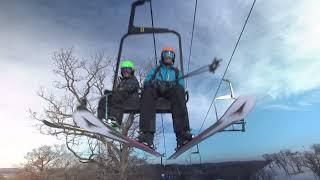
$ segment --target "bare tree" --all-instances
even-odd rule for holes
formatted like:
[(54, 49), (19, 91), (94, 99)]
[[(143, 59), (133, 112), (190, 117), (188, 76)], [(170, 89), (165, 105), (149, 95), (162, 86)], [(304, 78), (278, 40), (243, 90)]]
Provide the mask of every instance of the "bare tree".
[(272, 162), (268, 165), (272, 168), (278, 167), (280, 169), (285, 170), (283, 171), (287, 174), (286, 175), (290, 176), (290, 171), (288, 166), (287, 159), (285, 155), (286, 154), (282, 152), (284, 151), (280, 151), (279, 153), (275, 153), (269, 154), (262, 156), (267, 160)]
[(54, 147), (54, 151), (58, 154), (58, 158), (56, 158), (54, 165), (54, 166), (51, 170), (53, 175), (55, 172), (62, 173), (64, 178), (65, 179), (70, 179), (73, 173), (73, 169), (78, 168), (80, 164), (80, 163), (76, 157), (74, 156), (69, 152), (68, 151), (64, 145), (55, 145)]
[[(30, 110), (30, 115), (33, 120), (46, 120), (58, 124), (67, 124), (76, 125), (71, 118), (76, 106), (80, 104), (83, 99), (91, 99), (98, 96), (102, 96), (105, 88), (105, 83), (107, 76), (111, 77), (114, 70), (111, 60), (106, 60), (104, 53), (98, 53), (89, 60), (78, 60), (73, 54), (72, 48), (54, 53), (53, 60), (55, 65), (54, 72), (60, 79), (54, 82), (55, 94), (46, 92), (41, 88), (38, 94), (48, 105), (44, 108), (44, 112), (40, 114)], [(64, 139), (68, 150), (83, 163), (96, 163), (103, 171), (107, 170), (109, 174), (119, 175), (118, 179), (127, 179), (129, 158), (134, 150), (127, 145), (120, 143), (113, 142), (103, 137), (93, 133), (87, 133), (64, 129), (55, 129), (43, 125), (39, 125), (40, 131), (45, 134), (57, 136), (57, 138)], [(133, 113), (124, 118), (121, 129), (123, 135), (131, 137), (135, 136), (138, 125), (135, 121), (136, 117)], [(88, 110), (95, 114), (97, 109), (96, 102), (89, 101), (87, 105)], [(138, 71), (138, 79), (142, 80), (146, 72)], [(106, 174), (104, 171), (102, 174)]]
[(275, 167), (276, 166), (274, 162), (273, 154), (265, 154), (261, 156), (268, 162), (269, 169), (270, 167), (271, 169)]
[(275, 177), (276, 173), (273, 168), (271, 168), (267, 166), (267, 167), (264, 168), (260, 170), (252, 177), (249, 179), (258, 180), (273, 180)]
[(285, 152), (284, 150), (285, 155), (287, 158), (288, 165), (291, 167), (291, 174), (298, 174), (303, 172), (302, 169), (302, 156), (300, 152), (291, 152), (290, 150), (286, 150)]
[(280, 169), (284, 170), (287, 176), (291, 176), (293, 174), (301, 173), (301, 167), (299, 163), (297, 165), (296, 162), (295, 160), (294, 162), (295, 156), (296, 155), (289, 150), (283, 150), (277, 153), (267, 154), (265, 154), (263, 155), (264, 159), (269, 162), (269, 165), (268, 165), (270, 169), (275, 170), (275, 167), (277, 167)]
[(48, 146), (42, 146), (42, 147), (35, 149), (34, 149), (25, 156), (25, 158), (27, 161), (26, 165), (25, 166), (25, 171), (34, 174), (41, 179), (45, 179), (48, 175), (48, 170), (55, 167), (56, 159), (59, 157), (57, 152), (52, 149), (52, 147)]
[(314, 144), (316, 145), (312, 145), (311, 148), (312, 151), (305, 151), (303, 154), (303, 165), (308, 168), (313, 172), (316, 177), (320, 179), (320, 144)]
[(77, 158), (73, 156), (70, 152), (67, 151), (65, 145), (55, 145), (53, 146), (43, 146), (34, 149), (25, 156), (26, 162), (14, 176), (9, 179), (12, 180), (23, 180), (27, 179), (38, 180), (43, 180), (47, 179), (48, 180), (52, 179), (56, 180), (69, 179), (79, 179), (77, 180), (85, 179), (89, 179), (83, 176), (85, 175), (91, 179), (95, 177), (95, 174), (89, 171), (84, 171), (81, 169), (98, 169), (98, 168), (86, 166), (84, 168)]
[(289, 150), (283, 150), (278, 153), (268, 154), (263, 155), (264, 159), (268, 161), (269, 163), (269, 167), (270, 169), (274, 169), (276, 167), (283, 170), (288, 176), (295, 174), (303, 173), (303, 169), (309, 169), (314, 173), (315, 177), (320, 179), (320, 144), (315, 144), (311, 146), (311, 150), (310, 151), (306, 151), (302, 153), (297, 151), (298, 152), (293, 152)]

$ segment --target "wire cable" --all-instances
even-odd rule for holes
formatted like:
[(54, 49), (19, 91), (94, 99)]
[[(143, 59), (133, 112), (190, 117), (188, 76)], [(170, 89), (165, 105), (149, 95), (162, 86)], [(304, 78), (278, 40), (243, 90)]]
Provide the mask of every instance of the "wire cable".
[[(193, 42), (194, 31), (195, 25), (196, 16), (197, 8), (198, 0), (196, 0), (195, 5), (193, 19), (192, 31), (191, 36), (191, 40), (189, 50), (188, 64), (187, 69), (187, 74), (188, 74), (190, 67), (191, 57)], [(188, 79), (186, 79), (186, 87), (187, 89), (187, 85)]]
[[(151, 0), (149, 1), (150, 3), (150, 11), (152, 24), (153, 34), (152, 32), (153, 36), (154, 54), (155, 56), (156, 66), (158, 63), (157, 57), (156, 44), (155, 40), (154, 25), (153, 15), (152, 6), (152, 2)], [(163, 118), (163, 114), (161, 114), (162, 122), (162, 132), (163, 136), (164, 148), (165, 153), (164, 151), (165, 156), (167, 154), (166, 147), (166, 141), (164, 131), (164, 125)], [(167, 161), (166, 159), (165, 161)]]
[(152, 25), (153, 32), (152, 35), (153, 33), (153, 38), (154, 52), (156, 67), (158, 63), (157, 56), (156, 44), (155, 39), (154, 26), (153, 13), (152, 6), (152, 2), (153, 1), (149, 0), (150, 6), (151, 21)]
[(223, 75), (221, 79), (217, 89), (216, 91), (213, 99), (206, 114), (201, 126), (198, 133), (199, 134), (201, 130), (202, 129), (205, 122), (211, 109), (218, 92), (218, 90), (219, 90), (223, 80), (225, 76), (231, 62), (235, 52), (239, 43), (245, 28), (252, 11), (254, 6), (256, 2), (256, 0), (254, 0), (251, 7), (246, 19), (245, 23), (244, 24), (240, 34), (234, 48), (228, 63)]

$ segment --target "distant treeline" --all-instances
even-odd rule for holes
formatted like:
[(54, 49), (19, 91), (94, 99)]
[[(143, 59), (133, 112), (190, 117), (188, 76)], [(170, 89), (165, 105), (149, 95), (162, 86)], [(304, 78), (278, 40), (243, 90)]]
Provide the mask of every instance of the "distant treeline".
[(304, 172), (304, 170), (308, 170), (312, 171), (315, 177), (316, 178), (320, 178), (320, 144), (315, 144), (310, 147), (310, 150), (304, 150), (303, 152), (287, 150), (282, 150), (278, 153), (266, 154), (263, 155), (264, 159), (268, 162), (268, 167), (264, 168), (260, 173), (261, 173), (259, 177), (262, 179), (267, 179), (265, 180), (273, 179), (273, 178), (276, 174), (276, 169), (280, 169), (284, 171), (287, 176), (290, 176), (299, 174)]
[[(130, 157), (128, 180), (156, 179), (161, 179), (162, 174), (166, 179), (183, 179), (187, 180), (200, 179), (235, 179), (258, 180), (272, 180), (276, 176), (279, 169), (284, 171), (287, 176), (290, 176), (302, 173), (307, 169), (313, 172), (315, 177), (320, 178), (320, 144), (316, 144), (311, 146), (310, 150), (304, 150), (303, 152), (287, 150), (283, 150), (277, 153), (267, 154), (262, 155), (266, 161), (254, 161), (232, 162), (186, 165), (180, 165), (174, 164), (165, 166), (148, 164), (142, 159), (135, 157)], [(63, 180), (67, 179), (74, 180), (74, 179), (81, 180), (93, 179), (100, 180), (114, 180), (119, 179), (119, 173), (106, 164), (90, 163), (91, 162), (84, 163), (80, 162), (78, 158), (61, 146), (43, 146), (30, 152), (25, 156), (26, 162), (18, 170), (14, 168), (15, 174), (4, 172), (0, 173), (0, 180), (40, 180), (44, 179), (49, 180)], [(100, 163), (107, 163), (106, 159)]]

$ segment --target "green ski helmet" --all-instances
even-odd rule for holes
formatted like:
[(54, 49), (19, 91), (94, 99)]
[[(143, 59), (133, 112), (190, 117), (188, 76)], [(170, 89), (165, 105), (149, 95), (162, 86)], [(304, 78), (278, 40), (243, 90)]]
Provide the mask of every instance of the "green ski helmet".
[(126, 59), (122, 61), (120, 65), (121, 70), (121, 74), (125, 73), (123, 72), (127, 72), (133, 74), (134, 74), (135, 66), (133, 62), (130, 60)]
[(134, 63), (130, 60), (126, 59), (122, 61), (120, 65), (120, 68), (130, 68), (134, 69)]

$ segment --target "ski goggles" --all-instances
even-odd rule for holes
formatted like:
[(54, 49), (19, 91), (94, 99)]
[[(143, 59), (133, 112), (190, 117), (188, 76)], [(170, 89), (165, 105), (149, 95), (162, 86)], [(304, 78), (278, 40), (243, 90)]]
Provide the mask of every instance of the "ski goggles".
[(121, 73), (126, 73), (131, 74), (133, 71), (133, 69), (128, 67), (129, 68), (121, 68)]
[(171, 51), (166, 51), (162, 52), (162, 59), (170, 58), (173, 59), (175, 58), (175, 54)]

